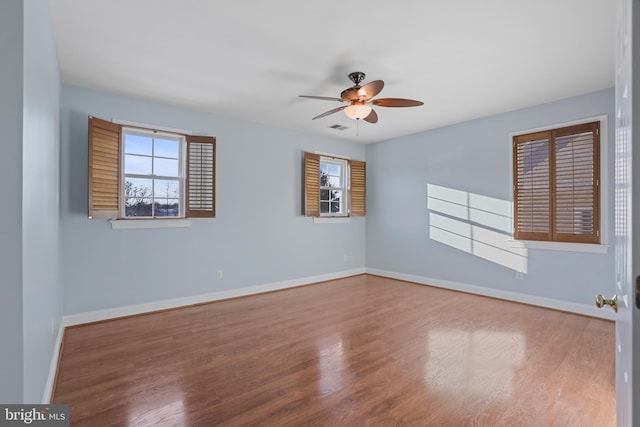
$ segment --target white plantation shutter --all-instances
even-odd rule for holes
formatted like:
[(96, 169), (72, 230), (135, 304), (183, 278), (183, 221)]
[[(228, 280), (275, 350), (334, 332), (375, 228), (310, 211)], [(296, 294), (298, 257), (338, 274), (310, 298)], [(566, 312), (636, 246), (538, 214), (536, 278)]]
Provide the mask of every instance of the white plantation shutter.
[(215, 217), (215, 137), (193, 136), (187, 136), (187, 165), (186, 188), (186, 217)]
[(514, 238), (524, 240), (535, 240), (586, 243), (600, 243), (599, 132), (599, 122), (579, 125), (516, 136), (513, 141), (514, 165)]

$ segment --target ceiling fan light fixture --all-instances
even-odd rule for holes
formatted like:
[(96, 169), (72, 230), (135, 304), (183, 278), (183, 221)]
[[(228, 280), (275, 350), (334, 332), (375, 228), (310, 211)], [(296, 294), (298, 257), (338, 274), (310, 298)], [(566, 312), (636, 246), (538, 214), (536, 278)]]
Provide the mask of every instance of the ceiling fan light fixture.
[(365, 118), (371, 113), (372, 109), (369, 105), (357, 104), (347, 106), (344, 110), (345, 115), (351, 119), (358, 120)]
[(365, 77), (364, 73), (360, 72), (354, 72), (349, 74), (349, 78), (355, 85), (342, 91), (339, 97), (301, 95), (299, 97), (323, 100), (338, 101), (344, 105), (325, 112), (312, 118), (313, 121), (344, 110), (345, 115), (349, 118), (357, 121), (364, 120), (369, 123), (373, 124), (378, 122), (378, 116), (376, 112), (369, 104), (381, 107), (413, 107), (423, 105), (423, 101), (399, 98), (375, 98), (385, 86), (383, 80), (375, 80), (361, 86), (359, 85)]

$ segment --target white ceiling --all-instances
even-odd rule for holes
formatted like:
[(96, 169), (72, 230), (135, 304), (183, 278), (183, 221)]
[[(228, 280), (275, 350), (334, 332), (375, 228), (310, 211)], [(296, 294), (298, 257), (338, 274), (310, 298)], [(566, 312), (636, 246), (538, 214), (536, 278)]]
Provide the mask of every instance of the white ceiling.
[[(313, 1), (291, 0), (50, 0), (55, 38), (63, 83), (146, 98), (260, 123), (368, 143), (603, 89), (614, 86), (615, 1), (607, 0), (399, 0), (335, 0)], [(301, 94), (337, 97), (342, 90), (352, 85), (346, 74), (360, 70), (368, 75), (364, 83), (378, 79), (385, 80), (385, 87), (378, 97), (396, 97), (422, 100), (426, 105), (412, 108), (375, 108), (380, 118), (378, 124), (360, 123), (358, 136), (355, 123), (340, 112), (312, 122), (311, 118), (342, 104), (335, 102), (298, 98)], [(342, 132), (328, 128), (334, 123), (350, 127)]]

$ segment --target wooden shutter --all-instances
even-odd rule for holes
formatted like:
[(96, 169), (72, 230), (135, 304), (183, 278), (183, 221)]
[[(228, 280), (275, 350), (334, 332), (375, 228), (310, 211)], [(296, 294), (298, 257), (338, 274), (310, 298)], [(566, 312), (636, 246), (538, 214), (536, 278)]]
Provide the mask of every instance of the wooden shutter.
[(304, 216), (320, 217), (320, 155), (307, 152), (305, 152), (304, 157)]
[(366, 216), (366, 163), (361, 161), (350, 161), (350, 199), (351, 205), (350, 216)]
[(599, 123), (589, 123), (560, 129), (554, 132), (555, 153), (554, 190), (555, 202), (554, 217), (556, 240), (568, 242), (589, 243), (599, 243), (599, 228), (600, 220), (599, 197)]
[(186, 186), (186, 202), (185, 217), (215, 217), (215, 138), (213, 137), (187, 135), (187, 163)]
[(526, 240), (551, 240), (551, 218), (550, 213), (551, 207), (550, 176), (551, 170), (549, 166), (549, 132), (539, 132), (533, 134), (516, 136), (513, 143), (514, 195), (514, 210), (515, 238)]
[(599, 123), (595, 122), (513, 137), (514, 195), (514, 235), (515, 239), (587, 243), (599, 243), (600, 239), (599, 136)]
[(119, 211), (120, 165), (120, 148), (121, 126), (107, 121), (89, 116), (88, 147), (88, 218), (104, 219), (119, 218)]

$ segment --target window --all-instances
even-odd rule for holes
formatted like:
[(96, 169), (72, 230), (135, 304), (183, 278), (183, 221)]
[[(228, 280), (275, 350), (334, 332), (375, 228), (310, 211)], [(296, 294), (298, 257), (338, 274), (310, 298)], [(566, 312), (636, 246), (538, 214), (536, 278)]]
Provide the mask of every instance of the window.
[(214, 190), (215, 166), (215, 138), (189, 135), (132, 127), (128, 127), (95, 118), (89, 116), (89, 217), (109, 219), (211, 217), (215, 217), (215, 194)]
[(514, 238), (520, 240), (528, 240), (600, 244), (600, 122), (593, 122), (571, 126), (514, 136), (513, 141), (514, 201)]
[(123, 186), (124, 190), (123, 217), (180, 217), (184, 215), (180, 196), (183, 192), (182, 161), (181, 149), (185, 142), (185, 137), (127, 128), (123, 128), (124, 164), (124, 179)]
[(333, 217), (364, 216), (366, 212), (366, 166), (365, 162), (311, 153), (305, 153), (304, 158), (304, 215), (315, 217)]
[(346, 197), (347, 193), (346, 178), (348, 166), (348, 162), (342, 159), (328, 158), (320, 156), (320, 216), (346, 216), (346, 206), (347, 202)]

